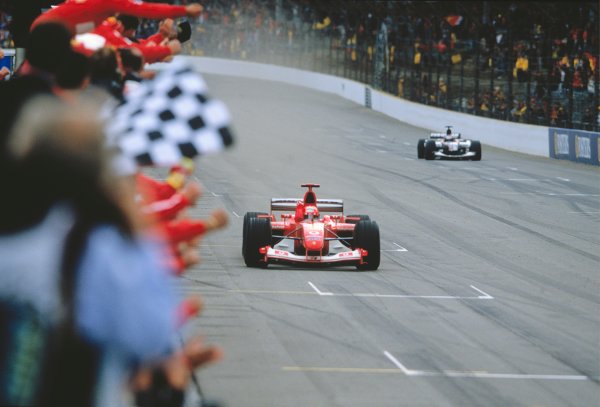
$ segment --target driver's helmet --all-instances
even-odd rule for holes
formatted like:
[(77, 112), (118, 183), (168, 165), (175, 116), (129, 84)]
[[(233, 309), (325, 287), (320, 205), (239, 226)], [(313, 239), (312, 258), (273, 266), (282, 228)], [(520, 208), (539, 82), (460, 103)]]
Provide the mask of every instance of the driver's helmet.
[(316, 206), (307, 206), (305, 209), (305, 219), (307, 219), (311, 221), (319, 218), (319, 212)]
[(448, 128), (446, 132), (447, 137), (448, 136), (451, 136), (452, 135), (452, 131), (451, 128)]

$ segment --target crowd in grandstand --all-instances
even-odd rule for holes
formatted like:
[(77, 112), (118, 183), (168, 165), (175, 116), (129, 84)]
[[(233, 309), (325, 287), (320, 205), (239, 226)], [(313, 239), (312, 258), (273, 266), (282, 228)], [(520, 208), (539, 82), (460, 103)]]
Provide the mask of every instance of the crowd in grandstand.
[[(422, 102), (497, 118), (550, 125), (592, 127), (599, 124), (597, 117), (590, 121), (593, 112), (598, 112), (598, 5), (592, 2), (584, 2), (575, 7), (564, 8), (560, 3), (544, 4), (533, 2), (369, 2), (251, 1), (220, 2), (207, 1), (200, 28), (206, 35), (197, 37), (196, 51), (200, 53), (305, 67), (308, 61), (314, 61), (308, 68), (342, 74), (406, 98)], [(383, 37), (386, 43), (382, 46), (379, 42)], [(494, 91), (498, 85), (501, 92)]]

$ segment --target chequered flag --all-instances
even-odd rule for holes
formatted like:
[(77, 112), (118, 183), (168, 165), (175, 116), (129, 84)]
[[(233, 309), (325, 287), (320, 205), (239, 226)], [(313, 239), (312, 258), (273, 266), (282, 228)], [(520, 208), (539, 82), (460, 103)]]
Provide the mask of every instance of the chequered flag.
[(127, 96), (126, 101), (117, 107), (110, 118), (107, 128), (110, 144), (117, 147), (121, 153), (116, 162), (120, 172), (133, 172), (137, 166), (171, 166), (180, 163), (183, 157), (193, 158), (197, 156), (217, 152), (233, 144), (233, 136), (230, 127), (230, 116), (227, 108), (221, 101), (210, 98), (207, 94), (207, 86), (201, 75), (182, 62), (178, 61), (170, 64), (152, 80), (144, 82)]

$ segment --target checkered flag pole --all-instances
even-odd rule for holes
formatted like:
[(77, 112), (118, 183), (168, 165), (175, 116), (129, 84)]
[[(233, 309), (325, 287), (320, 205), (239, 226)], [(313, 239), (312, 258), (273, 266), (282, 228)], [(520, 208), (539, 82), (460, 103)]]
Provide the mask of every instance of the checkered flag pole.
[(121, 151), (116, 163), (119, 172), (131, 173), (136, 171), (138, 166), (172, 166), (180, 163), (183, 157), (193, 158), (197, 156), (221, 151), (233, 143), (233, 136), (230, 127), (230, 115), (224, 103), (207, 95), (208, 88), (202, 76), (182, 61), (177, 61), (170, 64), (152, 80), (144, 82), (127, 97), (125, 102), (117, 107), (109, 120), (107, 131), (110, 145)]

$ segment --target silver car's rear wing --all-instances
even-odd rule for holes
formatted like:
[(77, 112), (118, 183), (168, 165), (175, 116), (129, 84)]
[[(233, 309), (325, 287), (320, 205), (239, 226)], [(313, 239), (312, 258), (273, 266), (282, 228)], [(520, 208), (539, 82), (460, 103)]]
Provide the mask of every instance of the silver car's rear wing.
[[(295, 212), (297, 204), (302, 199), (288, 198), (271, 198), (271, 211), (288, 211)], [(316, 205), (320, 212), (339, 213), (343, 213), (343, 200), (337, 199), (317, 199)]]
[[(430, 133), (430, 138), (444, 139), (447, 136), (446, 133)], [(459, 133), (453, 133), (452, 136), (456, 138), (461, 138), (461, 134)]]

